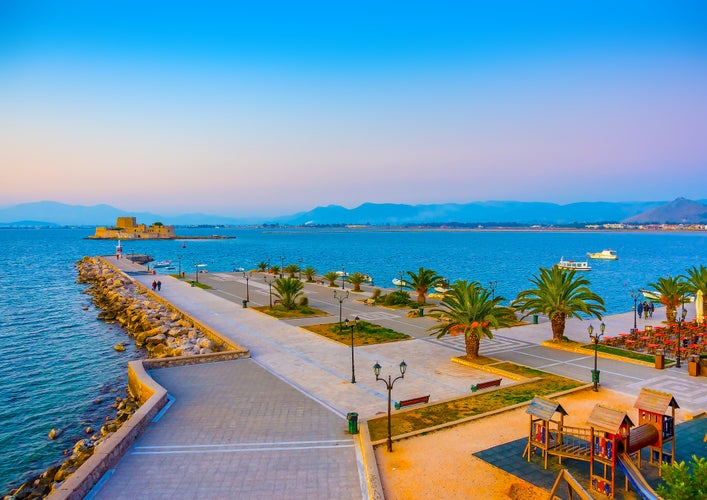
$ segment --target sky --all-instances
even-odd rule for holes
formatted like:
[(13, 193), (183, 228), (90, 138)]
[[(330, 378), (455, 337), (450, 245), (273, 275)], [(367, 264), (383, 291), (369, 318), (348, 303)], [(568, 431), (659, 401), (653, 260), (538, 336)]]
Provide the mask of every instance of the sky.
[(555, 202), (704, 199), (707, 160), (707, 3), (700, 1), (455, 2), (445, 1), (232, 2), (65, 1), (0, 0), (0, 206), (46, 200), (81, 205), (108, 204), (122, 209), (167, 214), (198, 212), (233, 216), (282, 215), (331, 204), (352, 208), (366, 202), (419, 204), (506, 200)]

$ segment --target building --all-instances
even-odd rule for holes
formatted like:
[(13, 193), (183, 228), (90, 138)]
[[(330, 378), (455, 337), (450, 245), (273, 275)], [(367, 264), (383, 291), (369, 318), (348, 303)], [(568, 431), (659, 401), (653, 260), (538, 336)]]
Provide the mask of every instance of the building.
[(125, 240), (136, 239), (172, 239), (176, 237), (174, 226), (168, 226), (161, 223), (157, 222), (149, 226), (145, 224), (138, 224), (135, 217), (118, 217), (115, 227), (97, 227), (93, 239), (121, 239)]

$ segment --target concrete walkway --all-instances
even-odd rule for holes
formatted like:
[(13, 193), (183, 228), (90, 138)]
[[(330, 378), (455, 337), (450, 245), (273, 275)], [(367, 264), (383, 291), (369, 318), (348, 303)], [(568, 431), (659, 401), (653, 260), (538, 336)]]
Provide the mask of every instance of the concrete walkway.
[[(408, 367), (405, 377), (394, 385), (394, 401), (429, 394), (431, 402), (469, 394), (472, 383), (494, 378), (490, 374), (451, 363), (449, 359), (464, 352), (463, 338), (434, 339), (427, 330), (436, 323), (428, 317), (406, 318), (406, 311), (368, 306), (356, 300), (369, 294), (352, 294), (341, 304), (333, 298), (333, 290), (323, 285), (306, 284), (310, 304), (332, 315), (306, 320), (311, 323), (338, 322), (340, 304), (342, 318), (362, 318), (410, 334), (414, 340), (355, 348), (355, 385), (352, 381), (351, 347), (321, 337), (296, 326), (305, 320), (278, 320), (241, 305), (247, 294), (252, 305), (269, 303), (269, 288), (257, 274), (246, 283), (241, 273), (206, 273), (198, 278), (214, 288), (208, 291), (171, 277), (146, 273), (144, 267), (115, 257), (108, 258), (148, 288), (156, 277), (162, 280), (161, 295), (171, 303), (251, 351), (252, 360), (158, 370), (151, 373), (175, 398), (175, 402), (135, 445), (99, 491), (99, 497), (114, 498), (120, 488), (135, 484), (131, 497), (140, 497), (140, 491), (148, 491), (152, 499), (163, 490), (171, 492), (170, 498), (207, 495), (215, 497), (234, 496), (240, 491), (263, 497), (361, 497), (361, 467), (346, 431), (345, 413), (358, 412), (363, 418), (386, 412), (387, 394), (384, 384), (376, 381), (371, 367), (377, 361), (383, 366), (382, 375), (399, 375), (398, 364), (405, 359)], [(482, 340), (481, 353), (589, 382), (594, 357), (542, 347), (539, 342), (552, 338), (548, 322), (497, 331), (494, 340)], [(686, 368), (666, 370), (599, 358), (602, 386), (636, 397), (643, 385), (672, 393), (682, 408), (697, 416), (707, 408), (707, 378), (688, 377)], [(607, 336), (633, 327), (633, 313), (604, 317)], [(588, 341), (587, 322), (570, 320), (565, 334), (574, 340)], [(309, 490), (277, 489), (291, 481), (303, 481)], [(309, 399), (307, 410), (293, 420), (289, 409), (307, 406), (302, 399)], [(310, 465), (316, 454), (336, 455)], [(336, 481), (346, 485), (342, 496), (334, 489)], [(656, 325), (663, 319), (660, 308), (651, 322)], [(311, 416), (317, 432), (305, 425)], [(321, 445), (331, 441), (333, 448), (322, 451)], [(332, 474), (332, 485), (322, 477)], [(320, 466), (324, 476), (317, 476)]]

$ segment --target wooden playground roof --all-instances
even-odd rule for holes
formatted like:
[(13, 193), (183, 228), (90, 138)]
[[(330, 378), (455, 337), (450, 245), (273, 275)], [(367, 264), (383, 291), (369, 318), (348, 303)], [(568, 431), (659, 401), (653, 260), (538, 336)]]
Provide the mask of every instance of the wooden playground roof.
[(680, 408), (671, 394), (666, 393), (643, 387), (634, 406), (636, 408), (650, 412), (660, 414), (664, 414), (669, 407), (676, 408)]
[(526, 411), (526, 413), (544, 420), (551, 420), (553, 416), (556, 412), (560, 412), (563, 416), (568, 414), (558, 402), (545, 398), (536, 396), (530, 403)]
[(597, 404), (592, 411), (586, 422), (591, 426), (609, 432), (613, 434), (617, 434), (622, 424), (626, 423), (630, 426), (634, 425), (630, 418), (622, 411), (602, 406)]

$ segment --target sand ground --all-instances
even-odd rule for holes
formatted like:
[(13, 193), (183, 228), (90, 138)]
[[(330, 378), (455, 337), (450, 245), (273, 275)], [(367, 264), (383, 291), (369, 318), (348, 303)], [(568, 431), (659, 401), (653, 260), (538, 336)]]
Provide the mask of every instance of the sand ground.
[[(527, 436), (529, 421), (525, 406), (517, 409), (429, 434), (394, 442), (392, 454), (387, 452), (385, 445), (376, 447), (375, 451), (386, 499), (470, 498), (535, 500), (547, 498), (548, 492), (493, 466), (472, 455), (477, 452)], [(572, 426), (585, 426), (587, 418), (597, 402), (624, 411), (635, 421), (636, 411), (633, 407), (636, 397), (603, 389), (597, 393), (587, 390), (556, 398), (569, 414), (565, 419), (565, 424)], [(684, 417), (678, 409), (676, 416), (677, 423), (684, 421)], [(511, 460), (523, 460), (519, 457), (507, 457)]]

